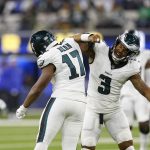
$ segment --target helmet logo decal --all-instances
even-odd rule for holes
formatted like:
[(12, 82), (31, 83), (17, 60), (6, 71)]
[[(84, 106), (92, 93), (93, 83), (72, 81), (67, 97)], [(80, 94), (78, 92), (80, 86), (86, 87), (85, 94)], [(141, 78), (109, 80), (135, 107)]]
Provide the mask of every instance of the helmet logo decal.
[(124, 40), (128, 45), (136, 45), (134, 46), (139, 45), (138, 40), (136, 37), (131, 34), (126, 34)]
[(39, 60), (38, 62), (38, 66), (41, 67), (42, 67), (43, 63), (44, 65), (44, 60)]

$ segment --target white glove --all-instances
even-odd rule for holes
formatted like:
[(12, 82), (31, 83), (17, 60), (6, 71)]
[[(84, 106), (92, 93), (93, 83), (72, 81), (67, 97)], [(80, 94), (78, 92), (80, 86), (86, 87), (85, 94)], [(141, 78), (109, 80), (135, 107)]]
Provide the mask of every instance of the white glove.
[(16, 117), (19, 119), (21, 119), (25, 117), (26, 115), (27, 109), (29, 108), (25, 108), (22, 104), (16, 111)]

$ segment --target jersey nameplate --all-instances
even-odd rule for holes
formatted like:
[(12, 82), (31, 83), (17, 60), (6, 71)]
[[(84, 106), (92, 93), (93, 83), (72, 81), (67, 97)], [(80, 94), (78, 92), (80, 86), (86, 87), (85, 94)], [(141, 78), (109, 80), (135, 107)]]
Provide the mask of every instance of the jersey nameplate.
[(68, 50), (72, 48), (73, 47), (69, 44), (68, 43), (64, 44), (64, 45), (57, 48), (58, 50), (59, 48), (60, 52), (63, 52)]

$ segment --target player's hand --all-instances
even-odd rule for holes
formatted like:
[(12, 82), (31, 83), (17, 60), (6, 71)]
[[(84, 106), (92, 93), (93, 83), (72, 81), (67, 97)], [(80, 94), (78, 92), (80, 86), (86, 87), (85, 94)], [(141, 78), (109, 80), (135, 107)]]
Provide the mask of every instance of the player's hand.
[(25, 108), (22, 104), (16, 111), (16, 117), (19, 119), (21, 119), (25, 117), (27, 112), (27, 108)]
[(89, 41), (95, 43), (99, 43), (101, 38), (100, 35), (96, 34), (93, 34), (89, 36)]

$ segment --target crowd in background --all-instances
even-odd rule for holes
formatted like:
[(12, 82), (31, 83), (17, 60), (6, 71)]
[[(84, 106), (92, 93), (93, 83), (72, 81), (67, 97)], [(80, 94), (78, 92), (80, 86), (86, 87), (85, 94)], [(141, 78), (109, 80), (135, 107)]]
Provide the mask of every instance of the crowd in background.
[(0, 32), (11, 31), (29, 30), (45, 28), (48, 29), (61, 29), (84, 28), (89, 29), (110, 28), (119, 28), (123, 29), (132, 28), (146, 28), (150, 27), (150, 0), (0, 0)]

